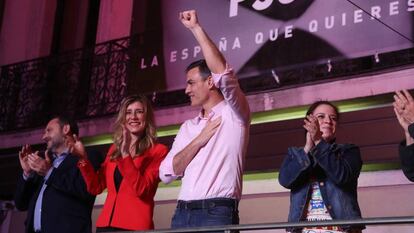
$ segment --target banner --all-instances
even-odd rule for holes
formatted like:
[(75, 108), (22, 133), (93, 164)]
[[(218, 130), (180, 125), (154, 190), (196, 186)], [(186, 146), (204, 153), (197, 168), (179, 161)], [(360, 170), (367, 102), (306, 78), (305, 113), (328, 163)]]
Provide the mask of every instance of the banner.
[(224, 54), (228, 62), (237, 72), (239, 78), (245, 78), (260, 75), (264, 72), (275, 71), (307, 65), (325, 63), (329, 60), (342, 59), (348, 59), (394, 51), (412, 47), (414, 6), (414, 0), (269, 0), (161, 0), (163, 39), (162, 52), (147, 53), (146, 57), (139, 59), (139, 69), (159, 69), (160, 63), (164, 66), (167, 91), (185, 88), (185, 67), (193, 61), (202, 58), (201, 50), (190, 31), (184, 27), (178, 19), (179, 11), (193, 9), (197, 10), (199, 22)]

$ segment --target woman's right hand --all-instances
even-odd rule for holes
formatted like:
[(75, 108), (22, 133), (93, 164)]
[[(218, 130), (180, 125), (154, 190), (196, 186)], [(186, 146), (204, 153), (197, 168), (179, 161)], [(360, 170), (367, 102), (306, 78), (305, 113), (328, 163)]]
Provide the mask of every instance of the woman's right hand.
[(318, 143), (322, 138), (322, 132), (320, 131), (320, 127), (318, 119), (314, 116), (313, 115), (309, 115), (305, 118), (304, 123), (305, 121), (304, 127), (309, 133), (312, 140), (315, 144), (319, 144)]

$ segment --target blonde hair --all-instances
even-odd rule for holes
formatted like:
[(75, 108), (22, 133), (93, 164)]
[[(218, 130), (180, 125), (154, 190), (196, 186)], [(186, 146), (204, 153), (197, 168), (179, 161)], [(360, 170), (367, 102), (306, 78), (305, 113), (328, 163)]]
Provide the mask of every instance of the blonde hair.
[(121, 156), (121, 147), (123, 139), (123, 131), (122, 126), (125, 124), (127, 107), (132, 103), (139, 102), (143, 105), (145, 117), (145, 128), (143, 134), (137, 142), (136, 147), (136, 154), (138, 155), (140, 154), (154, 145), (156, 141), (156, 129), (153, 110), (150, 101), (144, 96), (146, 95), (138, 94), (136, 95), (131, 95), (124, 98), (121, 103), (117, 118), (114, 124), (114, 133), (113, 138), (116, 148), (110, 156), (111, 160), (113, 160)]

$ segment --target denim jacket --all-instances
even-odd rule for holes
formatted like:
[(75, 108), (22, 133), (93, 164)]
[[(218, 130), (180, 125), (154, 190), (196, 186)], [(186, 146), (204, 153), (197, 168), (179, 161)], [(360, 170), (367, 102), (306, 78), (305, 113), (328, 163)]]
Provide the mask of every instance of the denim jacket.
[[(323, 200), (332, 219), (337, 220), (348, 220), (361, 218), (361, 214), (357, 199), (357, 181), (361, 170), (362, 164), (359, 148), (351, 144), (344, 144), (328, 143), (323, 140), (307, 154), (306, 154), (303, 148), (292, 147), (288, 148), (288, 153), (284, 160), (280, 169), (279, 178), (279, 183), (286, 188), (291, 189), (290, 200), (290, 208), (288, 222), (297, 222), (302, 221), (306, 218), (305, 213), (310, 196), (311, 178), (319, 182), (320, 189)], [(363, 226), (353, 226), (352, 229), (361, 229), (366, 228)], [(346, 231), (352, 228), (349, 226), (341, 226)], [(300, 229), (287, 229), (294, 232), (300, 232)]]

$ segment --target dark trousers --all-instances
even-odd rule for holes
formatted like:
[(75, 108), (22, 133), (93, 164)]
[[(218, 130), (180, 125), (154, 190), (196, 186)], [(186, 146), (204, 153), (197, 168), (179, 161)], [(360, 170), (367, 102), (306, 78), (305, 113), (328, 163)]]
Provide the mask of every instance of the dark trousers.
[(223, 198), (214, 198), (210, 199), (191, 201), (178, 201), (177, 207), (174, 214), (171, 227), (174, 228), (202, 227), (211, 226), (219, 226), (237, 224), (239, 223), (238, 206), (238, 201), (233, 199)]

